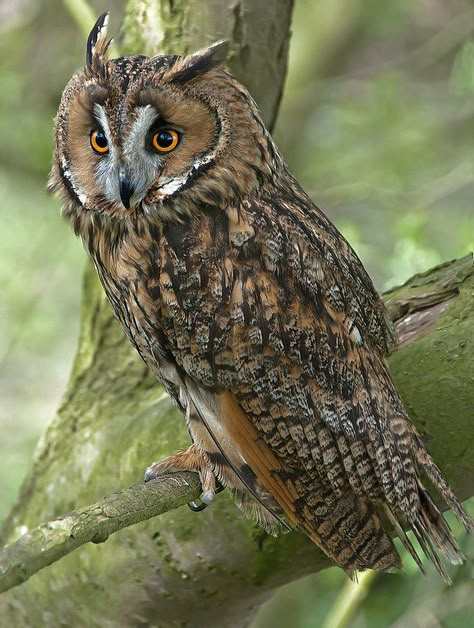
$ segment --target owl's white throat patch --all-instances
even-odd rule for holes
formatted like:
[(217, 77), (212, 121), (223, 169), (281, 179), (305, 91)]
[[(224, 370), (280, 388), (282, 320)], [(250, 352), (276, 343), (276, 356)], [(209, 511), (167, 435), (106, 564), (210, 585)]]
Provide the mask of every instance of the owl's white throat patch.
[(177, 176), (166, 178), (162, 176), (161, 183), (158, 187), (162, 199), (171, 196), (189, 184), (190, 181), (195, 178), (200, 171), (214, 161), (216, 151), (214, 150), (196, 159), (188, 170)]

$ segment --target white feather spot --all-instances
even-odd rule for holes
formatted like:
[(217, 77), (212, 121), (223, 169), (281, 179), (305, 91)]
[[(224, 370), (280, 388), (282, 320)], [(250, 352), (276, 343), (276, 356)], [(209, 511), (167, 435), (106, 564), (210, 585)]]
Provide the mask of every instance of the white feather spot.
[(363, 339), (361, 334), (357, 326), (354, 324), (352, 327), (350, 334), (350, 337), (354, 340), (357, 345), (362, 345), (363, 343)]

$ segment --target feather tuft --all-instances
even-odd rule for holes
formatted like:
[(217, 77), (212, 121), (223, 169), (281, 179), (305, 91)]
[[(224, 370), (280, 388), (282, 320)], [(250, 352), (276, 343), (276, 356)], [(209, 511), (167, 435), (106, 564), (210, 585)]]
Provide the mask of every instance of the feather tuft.
[(106, 12), (99, 17), (93, 27), (88, 37), (86, 48), (86, 70), (88, 74), (101, 76), (104, 72), (105, 65), (107, 60), (107, 52), (113, 39), (107, 39), (107, 28), (110, 15)]

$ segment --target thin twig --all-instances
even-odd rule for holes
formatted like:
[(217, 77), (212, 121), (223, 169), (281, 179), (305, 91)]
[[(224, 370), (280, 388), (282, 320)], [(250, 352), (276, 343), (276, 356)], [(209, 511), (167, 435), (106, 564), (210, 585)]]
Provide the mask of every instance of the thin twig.
[(335, 601), (324, 622), (322, 628), (345, 628), (354, 616), (360, 605), (367, 595), (372, 584), (376, 577), (378, 572), (370, 570), (359, 574), (357, 582), (347, 580)]
[(24, 582), (40, 570), (63, 557), (87, 542), (99, 543), (104, 541), (112, 534), (121, 529), (164, 513), (197, 499), (200, 493), (200, 484), (198, 474), (183, 472), (164, 476), (145, 484), (131, 487), (110, 495), (102, 500), (40, 525), (22, 536), (15, 542), (0, 551), (0, 594)]

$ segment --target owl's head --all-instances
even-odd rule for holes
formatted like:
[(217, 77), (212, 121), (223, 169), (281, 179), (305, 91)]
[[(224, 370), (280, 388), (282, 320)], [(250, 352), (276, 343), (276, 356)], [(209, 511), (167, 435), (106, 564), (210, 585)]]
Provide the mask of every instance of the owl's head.
[(163, 218), (182, 213), (192, 212), (197, 203), (221, 206), (252, 191), (269, 169), (270, 140), (254, 103), (246, 89), (220, 67), (227, 55), (227, 45), (224, 41), (189, 56), (159, 56), (148, 58), (139, 54), (108, 60), (107, 14), (103, 14), (96, 23), (88, 38), (85, 69), (71, 79), (63, 93), (55, 125), (55, 147), (50, 189), (61, 194), (65, 215), (86, 212), (123, 218), (138, 214), (153, 214)]

